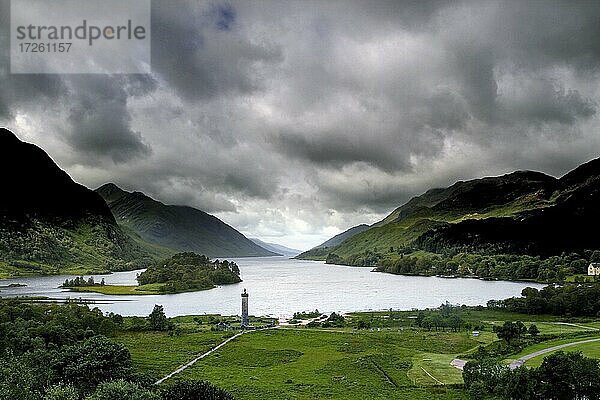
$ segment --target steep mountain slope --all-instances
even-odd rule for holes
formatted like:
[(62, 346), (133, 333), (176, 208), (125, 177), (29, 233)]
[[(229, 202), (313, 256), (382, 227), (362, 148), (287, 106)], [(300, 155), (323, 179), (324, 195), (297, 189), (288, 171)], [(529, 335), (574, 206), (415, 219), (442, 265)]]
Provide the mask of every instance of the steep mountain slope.
[(595, 160), (583, 165), (559, 179), (538, 172), (520, 171), (497, 177), (490, 177), (457, 183), (447, 188), (430, 190), (393, 211), (390, 215), (367, 230), (349, 238), (337, 246), (328, 249), (327, 254), (320, 254), (321, 259), (329, 253), (348, 259), (362, 253), (383, 254), (401, 249), (425, 250), (436, 252), (448, 250), (474, 252), (505, 252), (547, 255), (559, 254), (564, 251), (600, 248), (600, 242), (596, 236), (586, 234), (586, 229), (596, 229), (600, 220), (597, 207), (600, 172), (600, 160)]
[(45, 152), (35, 145), (22, 142), (12, 132), (0, 128), (0, 167), (5, 173), (3, 177), (3, 191), (0, 197), (0, 275), (37, 274), (57, 273), (66, 271), (93, 270), (100, 271), (129, 269), (144, 266), (151, 261), (148, 253), (121, 231), (105, 202), (99, 195), (72, 180), (65, 172), (61, 170)]
[(294, 249), (281, 245), (274, 243), (268, 243), (256, 238), (250, 238), (251, 241), (264, 248), (275, 253), (285, 256), (295, 256), (302, 252), (296, 249)]
[(321, 244), (296, 256), (296, 258), (301, 259), (322, 259), (327, 256), (330, 252), (332, 248), (339, 245), (346, 240), (356, 235), (369, 229), (370, 225), (362, 224), (351, 228), (333, 237)]
[(212, 257), (227, 257), (270, 256), (276, 254), (255, 244), (235, 229), (213, 216), (197, 209), (185, 206), (167, 205), (153, 199), (140, 192), (127, 192), (109, 182), (96, 190), (106, 201), (119, 224), (139, 234), (142, 239), (152, 243), (181, 251), (192, 251)]
[(515, 214), (513, 218), (491, 218), (480, 220), (470, 220), (445, 226), (426, 233), (415, 242), (419, 247), (429, 250), (438, 250), (444, 248), (479, 251), (488, 249), (514, 253), (537, 254), (545, 256), (554, 255), (566, 252), (600, 248), (600, 237), (589, 233), (596, 231), (600, 221), (600, 159), (585, 164), (567, 174), (556, 182), (550, 204), (545, 207), (530, 209)]

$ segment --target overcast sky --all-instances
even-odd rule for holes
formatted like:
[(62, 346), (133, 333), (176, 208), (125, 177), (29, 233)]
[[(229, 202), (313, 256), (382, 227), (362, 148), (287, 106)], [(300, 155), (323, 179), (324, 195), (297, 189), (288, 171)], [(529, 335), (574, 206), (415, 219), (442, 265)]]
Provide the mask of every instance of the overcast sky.
[(8, 23), (7, 0), (0, 0), (0, 124), (10, 127), (20, 138), (43, 147), (75, 180), (93, 189), (109, 181), (129, 190), (139, 190), (166, 203), (191, 205), (214, 214), (249, 236), (305, 250), (354, 225), (375, 222), (416, 194), (461, 180), (525, 169), (538, 170), (557, 176), (590, 159), (600, 156), (599, 106), (600, 26), (600, 2), (596, 1), (369, 1), (154, 1), (152, 10), (152, 75), (10, 75), (8, 67)]

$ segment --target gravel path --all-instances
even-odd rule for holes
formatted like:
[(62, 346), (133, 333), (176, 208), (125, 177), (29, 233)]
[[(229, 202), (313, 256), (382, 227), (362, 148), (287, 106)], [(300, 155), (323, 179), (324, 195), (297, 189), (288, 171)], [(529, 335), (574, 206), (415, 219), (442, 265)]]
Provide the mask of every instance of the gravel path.
[(198, 360), (202, 359), (216, 351), (231, 341), (243, 335), (246, 331), (241, 331), (241, 332), (229, 338), (207, 352), (197, 357), (188, 363), (184, 365), (176, 370), (170, 373), (156, 382), (155, 381), (155, 385), (159, 385), (166, 380), (181, 372), (195, 364)]

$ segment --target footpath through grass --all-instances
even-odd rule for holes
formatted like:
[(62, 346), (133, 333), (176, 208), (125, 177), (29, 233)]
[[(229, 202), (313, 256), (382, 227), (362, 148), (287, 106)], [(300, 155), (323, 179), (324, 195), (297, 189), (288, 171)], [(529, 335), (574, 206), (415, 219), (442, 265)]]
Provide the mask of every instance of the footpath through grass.
[[(369, 398), (379, 399), (428, 398), (462, 398), (462, 390), (443, 388), (434, 390), (419, 388), (418, 385), (431, 386), (436, 382), (422, 380), (420, 374), (412, 370), (423, 371), (413, 362), (417, 358), (422, 360), (432, 357), (427, 351), (460, 352), (477, 344), (464, 334), (433, 333), (425, 334), (412, 332), (400, 333), (348, 333), (302, 330), (275, 329), (267, 331), (254, 332), (241, 337), (182, 373), (181, 378), (207, 379), (229, 390), (241, 399), (285, 398), (294, 399), (312, 399), (327, 398), (346, 399)], [(456, 375), (450, 366), (442, 362), (425, 366), (434, 374), (451, 383), (456, 382)]]
[[(206, 379), (230, 391), (240, 399), (257, 399), (274, 398), (307, 399), (331, 398), (342, 399), (372, 398), (377, 399), (460, 399), (464, 397), (462, 389), (449, 387), (431, 387), (440, 384), (426, 373), (446, 384), (462, 384), (461, 372), (448, 365), (454, 355), (477, 346), (478, 342), (465, 333), (407, 331), (395, 332), (341, 332), (306, 329), (274, 329), (266, 331), (249, 332), (172, 379)], [(171, 336), (161, 333), (142, 333), (122, 334), (117, 338), (130, 349), (135, 365), (140, 371), (159, 376), (165, 375), (224, 340), (230, 333), (206, 331)]]
[[(495, 346), (498, 339), (492, 328), (505, 320), (522, 321), (528, 326), (534, 322), (542, 334), (549, 338), (564, 335), (570, 336), (531, 345), (521, 352), (526, 355), (543, 348), (595, 336), (599, 333), (588, 328), (598, 326), (597, 320), (589, 319), (567, 320), (579, 326), (563, 325), (558, 317), (524, 315), (492, 310), (460, 309), (460, 316), (480, 332), (478, 337), (472, 336), (472, 329), (457, 331), (416, 328), (416, 311), (356, 313), (347, 316), (345, 324), (329, 327), (320, 326), (312, 327), (290, 326), (267, 330), (250, 332), (237, 338), (171, 379), (200, 379), (207, 380), (233, 393), (238, 399), (468, 399), (462, 385), (462, 372), (450, 365), (451, 359), (468, 357), (479, 345)], [(146, 332), (122, 333), (117, 338), (128, 347), (138, 372), (147, 373), (157, 379), (164, 376), (230, 337), (234, 332), (213, 331), (212, 327), (218, 322), (234, 323), (236, 317), (208, 316), (181, 316), (171, 320), (177, 325), (170, 334)], [(569, 347), (569, 351), (580, 350), (591, 357), (598, 357), (599, 344), (593, 344)], [(535, 358), (526, 364), (537, 365)], [(355, 329), (359, 323), (367, 329)], [(509, 357), (515, 360), (520, 354)]]

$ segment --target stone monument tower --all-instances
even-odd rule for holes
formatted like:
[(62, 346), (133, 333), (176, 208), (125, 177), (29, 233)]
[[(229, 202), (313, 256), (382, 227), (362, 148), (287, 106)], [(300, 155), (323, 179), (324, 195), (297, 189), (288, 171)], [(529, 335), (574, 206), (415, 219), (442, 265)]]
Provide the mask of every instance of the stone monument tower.
[(247, 289), (244, 289), (242, 295), (241, 293), (242, 303), (242, 315), (241, 326), (242, 328), (247, 327), (249, 326), (248, 311), (248, 296), (249, 296), (246, 290)]

